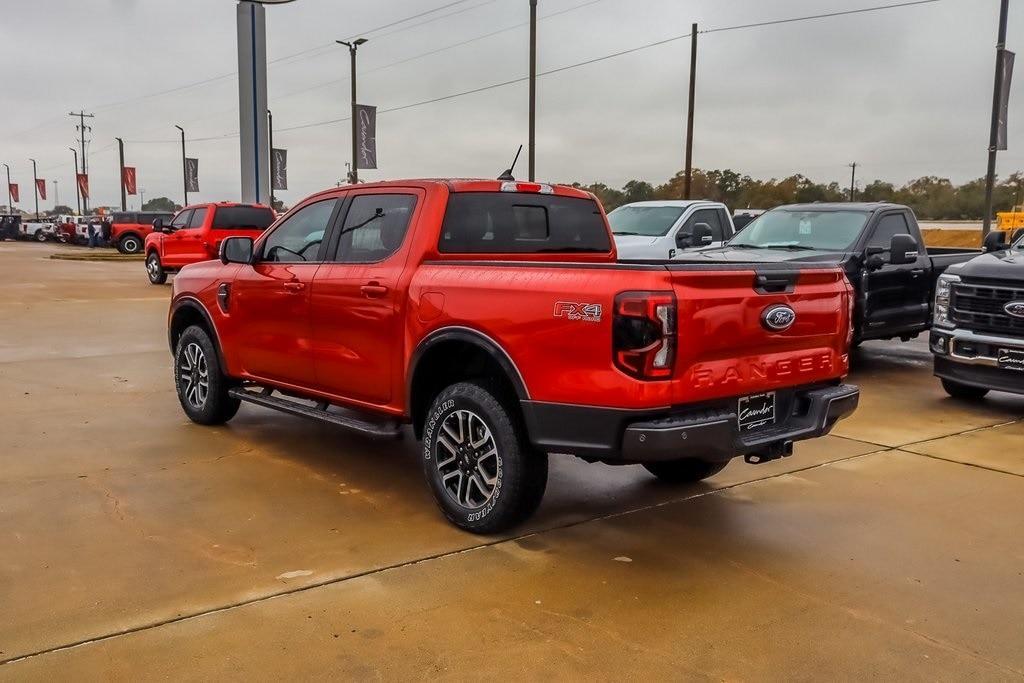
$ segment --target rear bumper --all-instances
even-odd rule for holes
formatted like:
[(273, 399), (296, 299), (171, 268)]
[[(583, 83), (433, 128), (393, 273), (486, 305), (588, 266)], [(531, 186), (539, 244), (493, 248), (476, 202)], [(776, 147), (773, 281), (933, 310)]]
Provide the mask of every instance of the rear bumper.
[(531, 441), (537, 447), (550, 453), (568, 453), (588, 459), (623, 464), (673, 460), (685, 457), (696, 457), (712, 461), (724, 461), (742, 455), (774, 452), (796, 441), (826, 435), (837, 422), (855, 411), (859, 401), (859, 390), (856, 386), (841, 384), (778, 391), (776, 410), (780, 420), (769, 428), (740, 433), (737, 419), (737, 397), (698, 406), (689, 406), (657, 411), (637, 411), (524, 401), (522, 405)]

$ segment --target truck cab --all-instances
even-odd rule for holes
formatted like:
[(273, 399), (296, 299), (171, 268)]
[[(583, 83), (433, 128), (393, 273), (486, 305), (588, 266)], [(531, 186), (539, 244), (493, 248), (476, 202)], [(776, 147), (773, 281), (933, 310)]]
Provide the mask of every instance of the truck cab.
[(222, 241), (228, 237), (239, 236), (257, 238), (275, 221), (276, 215), (270, 207), (262, 205), (223, 202), (191, 205), (182, 209), (167, 222), (161, 216), (155, 220), (150, 233), (145, 237), (146, 269), (151, 284), (165, 283), (168, 273), (175, 272), (185, 265), (216, 258)]
[(939, 278), (935, 293), (934, 316), (930, 345), (934, 358), (934, 374), (940, 378), (947, 393), (959, 399), (980, 399), (992, 390), (1024, 394), (1024, 235), (1018, 234), (1013, 244), (1006, 243), (1006, 232), (999, 231), (990, 233), (985, 242), (986, 253), (967, 262), (952, 266)]
[(110, 241), (121, 253), (128, 254), (138, 253), (142, 251), (145, 239), (153, 230), (153, 223), (158, 219), (169, 220), (173, 214), (168, 212), (140, 211), (133, 212), (116, 212), (111, 215), (111, 228)]
[(637, 202), (621, 206), (609, 213), (608, 217), (620, 260), (669, 260), (682, 257), (683, 252), (722, 246), (735, 232), (731, 216), (723, 203), (700, 200), (666, 200)]

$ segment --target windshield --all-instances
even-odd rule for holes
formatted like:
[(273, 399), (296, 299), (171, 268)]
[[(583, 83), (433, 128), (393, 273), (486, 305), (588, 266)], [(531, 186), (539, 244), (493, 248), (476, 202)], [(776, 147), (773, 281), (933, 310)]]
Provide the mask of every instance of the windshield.
[(758, 248), (796, 248), (841, 251), (851, 248), (856, 241), (869, 216), (868, 212), (856, 211), (835, 211), (813, 210), (795, 211), (782, 209), (766, 212), (753, 221), (728, 244), (732, 246), (744, 246)]
[(607, 215), (613, 235), (639, 235), (653, 237), (666, 235), (682, 213), (684, 207), (627, 205), (618, 208)]

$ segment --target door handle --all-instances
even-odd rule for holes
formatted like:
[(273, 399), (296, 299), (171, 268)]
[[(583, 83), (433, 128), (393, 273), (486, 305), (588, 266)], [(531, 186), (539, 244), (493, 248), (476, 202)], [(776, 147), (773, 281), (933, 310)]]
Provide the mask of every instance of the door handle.
[(298, 293), (304, 290), (306, 286), (303, 282), (293, 281), (287, 282), (282, 285), (286, 291), (294, 293)]
[(379, 284), (379, 282), (373, 281), (360, 287), (361, 291), (366, 298), (382, 298), (389, 292), (388, 287)]
[(919, 277), (923, 275), (924, 275), (924, 269), (914, 269), (910, 271), (912, 276), (915, 278)]

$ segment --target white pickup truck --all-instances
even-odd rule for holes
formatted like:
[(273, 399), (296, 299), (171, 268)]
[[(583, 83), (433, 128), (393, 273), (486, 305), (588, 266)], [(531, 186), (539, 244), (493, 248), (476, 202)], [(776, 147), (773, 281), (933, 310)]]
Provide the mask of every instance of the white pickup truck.
[(735, 229), (728, 209), (723, 203), (701, 200), (666, 200), (637, 202), (624, 205), (613, 210), (608, 216), (620, 260), (669, 260), (681, 256), (684, 251), (720, 247), (735, 234)]
[(23, 221), (20, 226), (20, 232), (19, 237), (23, 239), (32, 239), (40, 242), (44, 242), (55, 236), (55, 226), (53, 221), (44, 219), (37, 221), (33, 220), (29, 221)]

